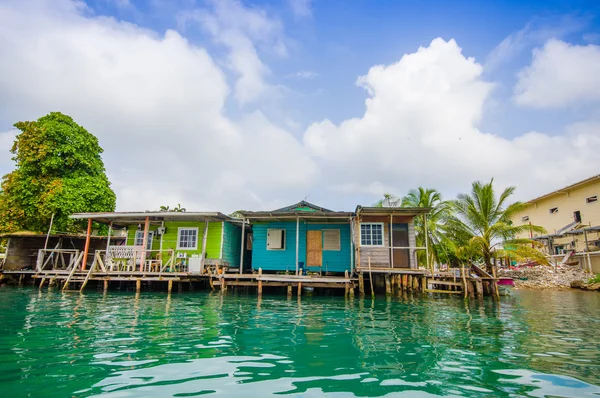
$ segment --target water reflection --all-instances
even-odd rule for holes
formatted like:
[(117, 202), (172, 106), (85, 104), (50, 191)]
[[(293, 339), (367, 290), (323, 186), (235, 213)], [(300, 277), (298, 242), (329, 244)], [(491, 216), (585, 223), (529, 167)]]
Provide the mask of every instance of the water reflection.
[(0, 290), (0, 382), (8, 395), (85, 396), (192, 396), (216, 392), (226, 395), (262, 396), (281, 393), (317, 396), (336, 393), (360, 396), (382, 396), (390, 393), (427, 396), (518, 395), (541, 396), (582, 396), (600, 394), (600, 351), (595, 334), (599, 327), (600, 298), (592, 293), (574, 292), (522, 292), (498, 305), (492, 301), (466, 303), (460, 299), (443, 299), (404, 297), (371, 300), (313, 297), (296, 298), (245, 295), (237, 293), (149, 294), (134, 295), (118, 293), (81, 295), (22, 289)]

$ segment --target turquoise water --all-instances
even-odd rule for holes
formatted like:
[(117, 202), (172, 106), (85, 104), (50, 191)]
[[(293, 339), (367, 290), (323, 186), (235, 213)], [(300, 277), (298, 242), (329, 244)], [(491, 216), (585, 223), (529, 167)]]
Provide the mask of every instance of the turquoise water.
[(58, 397), (186, 397), (217, 393), (226, 396), (264, 396), (284, 394), (309, 397), (330, 396), (550, 396), (577, 397), (600, 396), (600, 294), (574, 291), (560, 292), (523, 291), (504, 299), (500, 308), (491, 301), (467, 305), (459, 298), (426, 298), (347, 300), (341, 297), (303, 297), (301, 301), (283, 296), (265, 296), (260, 300), (253, 294), (188, 293), (168, 295), (161, 293), (132, 294), (115, 292), (72, 294), (28, 288), (1, 288), (0, 293), (0, 395), (8, 397), (33, 396)]

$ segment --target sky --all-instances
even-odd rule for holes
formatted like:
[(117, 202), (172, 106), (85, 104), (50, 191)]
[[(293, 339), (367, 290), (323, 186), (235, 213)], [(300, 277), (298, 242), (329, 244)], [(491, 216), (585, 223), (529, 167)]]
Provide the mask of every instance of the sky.
[(181, 205), (191, 211), (270, 210), (305, 199), (329, 209), (352, 211), (357, 204), (371, 205), (388, 192), (400, 197), (415, 187), (436, 188), (447, 200), (469, 190), (472, 182), (493, 180), (498, 190), (516, 185), (515, 200), (526, 200), (600, 173), (600, 1), (476, 1), (200, 0), (0, 0), (0, 174), (14, 170), (10, 149), (15, 137), (14, 122), (36, 119), (54, 110), (67, 114), (99, 139), (109, 180), (117, 195), (117, 211), (158, 210), (161, 205)]

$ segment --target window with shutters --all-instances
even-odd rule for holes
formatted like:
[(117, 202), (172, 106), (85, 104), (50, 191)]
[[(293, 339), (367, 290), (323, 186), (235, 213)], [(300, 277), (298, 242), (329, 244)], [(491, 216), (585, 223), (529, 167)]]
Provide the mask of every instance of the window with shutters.
[(360, 238), (361, 236), (361, 246), (383, 246), (383, 223), (361, 223)]
[[(144, 232), (143, 230), (137, 230), (135, 234), (135, 238), (134, 243), (135, 246), (143, 246), (143, 242)], [(152, 246), (152, 244), (153, 236), (154, 232), (149, 230), (147, 239), (146, 250), (151, 250)]]
[(323, 250), (333, 250), (338, 251), (341, 249), (340, 234), (340, 229), (332, 229), (330, 230), (323, 230)]
[(198, 228), (197, 227), (193, 228), (178, 228), (177, 250), (197, 250), (198, 244)]
[(267, 229), (267, 250), (285, 250), (285, 241), (286, 229)]

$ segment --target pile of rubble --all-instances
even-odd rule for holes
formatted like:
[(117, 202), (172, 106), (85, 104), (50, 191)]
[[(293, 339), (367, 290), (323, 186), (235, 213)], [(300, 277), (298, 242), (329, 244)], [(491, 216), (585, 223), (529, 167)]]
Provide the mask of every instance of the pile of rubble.
[(571, 266), (566, 265), (557, 267), (555, 271), (554, 267), (542, 266), (523, 267), (516, 269), (499, 269), (498, 276), (510, 277), (513, 278), (516, 287), (539, 289), (565, 289), (573, 287), (582, 288), (585, 286), (590, 278), (590, 274)]

